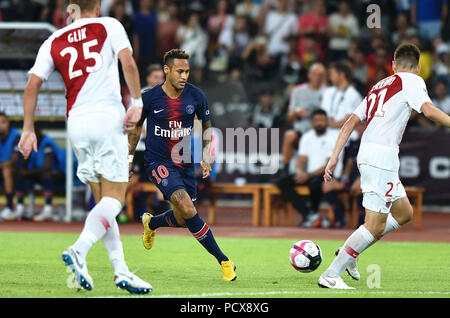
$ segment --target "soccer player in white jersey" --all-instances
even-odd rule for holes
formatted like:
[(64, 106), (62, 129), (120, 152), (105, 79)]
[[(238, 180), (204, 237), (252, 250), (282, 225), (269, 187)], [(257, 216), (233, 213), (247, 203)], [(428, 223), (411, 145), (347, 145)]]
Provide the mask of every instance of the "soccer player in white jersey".
[(415, 45), (406, 43), (396, 49), (392, 64), (395, 74), (386, 78), (375, 84), (364, 99), (341, 129), (334, 151), (326, 167), (324, 178), (326, 182), (330, 181), (337, 162), (338, 155), (342, 150), (354, 128), (362, 121), (366, 121), (366, 128), (363, 134), (357, 160), (358, 165), (361, 175), (361, 187), (363, 194), (363, 205), (366, 211), (365, 223), (358, 228), (345, 242), (344, 246), (337, 251), (337, 256), (329, 267), (319, 278), (318, 285), (325, 288), (344, 289), (354, 289), (346, 284), (340, 276), (346, 269), (351, 278), (360, 279), (356, 263), (359, 254), (375, 243), (383, 236), (410, 221), (412, 217), (413, 210), (399, 177), (399, 146), (412, 109), (424, 114), (428, 118), (450, 128), (450, 117), (433, 105), (428, 95), (425, 83), (422, 78), (417, 75), (420, 69), (418, 63), (420, 55), (420, 51)]
[[(132, 49), (124, 28), (118, 20), (109, 17), (99, 18), (100, 0), (70, 0), (74, 22), (52, 34), (42, 45), (39, 51), (33, 68), (29, 71), (30, 77), (24, 93), (24, 126), (19, 148), (25, 159), (29, 157), (32, 150), (37, 151), (36, 137), (34, 131), (34, 112), (39, 91), (42, 84), (56, 67), (64, 81), (66, 89), (68, 125), (68, 135), (78, 161), (77, 175), (81, 181), (90, 185), (97, 204), (88, 215), (82, 232), (75, 244), (65, 250), (62, 256), (64, 263), (74, 271), (77, 281), (85, 290), (93, 289), (93, 281), (87, 270), (86, 255), (95, 242), (101, 239), (107, 251), (114, 270), (114, 279), (117, 286), (132, 293), (147, 293), (152, 290), (152, 286), (129, 271), (125, 261), (118, 225), (115, 219), (122, 209), (128, 180), (128, 142), (126, 132), (132, 129), (141, 116), (143, 106), (140, 91), (139, 73), (132, 55)], [(118, 59), (120, 59), (126, 81), (131, 93), (132, 101), (131, 106), (126, 112), (121, 100), (118, 66)]]

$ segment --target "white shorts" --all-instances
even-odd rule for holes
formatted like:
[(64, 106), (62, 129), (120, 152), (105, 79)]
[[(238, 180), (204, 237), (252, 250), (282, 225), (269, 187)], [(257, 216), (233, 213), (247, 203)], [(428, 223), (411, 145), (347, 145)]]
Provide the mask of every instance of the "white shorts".
[(96, 183), (100, 183), (100, 176), (111, 182), (128, 182), (128, 137), (123, 132), (122, 124), (123, 126), (124, 113), (114, 110), (110, 112), (82, 113), (73, 114), (71, 111), (68, 121), (68, 132), (70, 141), (78, 162), (77, 177), (84, 183), (92, 182)]
[(363, 207), (375, 212), (389, 213), (393, 202), (406, 196), (405, 190), (399, 178), (398, 171), (390, 171), (364, 164), (358, 165), (361, 176), (361, 187), (363, 194)]

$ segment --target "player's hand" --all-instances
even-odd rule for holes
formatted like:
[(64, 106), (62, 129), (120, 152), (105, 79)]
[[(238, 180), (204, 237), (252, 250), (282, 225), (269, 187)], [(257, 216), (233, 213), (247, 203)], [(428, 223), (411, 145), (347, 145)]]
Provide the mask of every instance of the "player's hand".
[(212, 170), (211, 165), (207, 162), (204, 160), (202, 160), (200, 164), (200, 167), (201, 165), (203, 175), (202, 178), (207, 178)]
[(123, 123), (124, 133), (126, 133), (134, 129), (137, 122), (141, 119), (142, 111), (142, 107), (138, 107), (134, 106), (128, 109)]
[(38, 152), (37, 141), (36, 135), (35, 135), (34, 131), (24, 131), (21, 136), (18, 146), (21, 153), (24, 157), (26, 159), (28, 159), (31, 154), (32, 151)]
[(332, 179), (332, 175), (335, 168), (336, 168), (337, 162), (335, 159), (331, 158), (330, 158), (325, 169), (324, 178), (325, 182), (330, 182)]

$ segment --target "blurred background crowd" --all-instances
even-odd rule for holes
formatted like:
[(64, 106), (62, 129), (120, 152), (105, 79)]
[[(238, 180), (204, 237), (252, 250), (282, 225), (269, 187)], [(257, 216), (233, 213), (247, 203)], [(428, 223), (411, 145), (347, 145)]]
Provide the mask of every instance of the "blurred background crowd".
[[(325, 198), (335, 211), (335, 227), (345, 226), (344, 205), (337, 195), (341, 190), (359, 192), (358, 177), (355, 161), (361, 129), (355, 136), (342, 161), (341, 184), (330, 188), (323, 187), (321, 177), (329, 150), (317, 149), (318, 142), (325, 138), (330, 147), (334, 145), (337, 131), (375, 83), (393, 73), (391, 65), (395, 48), (401, 43), (412, 42), (421, 49), (420, 73), (436, 106), (450, 114), (450, 24), (447, 0), (326, 0), (101, 0), (101, 15), (114, 17), (122, 23), (130, 39), (141, 75), (142, 87), (151, 87), (164, 81), (160, 63), (165, 52), (173, 48), (181, 48), (190, 54), (191, 75), (190, 81), (206, 91), (213, 116), (213, 125), (219, 128), (236, 127), (281, 128), (282, 173), (277, 180), (269, 179), (279, 186), (285, 199), (291, 202), (303, 216), (302, 225), (309, 227), (321, 220), (326, 228), (331, 224), (319, 216), (319, 203)], [(0, 21), (21, 21), (47, 22), (59, 29), (67, 25), (67, 0), (0, 0)], [(437, 130), (442, 128), (413, 112), (408, 129)], [(311, 191), (311, 203), (307, 207), (298, 194), (293, 193), (293, 184), (307, 184)], [(370, 4), (378, 5), (380, 16), (373, 17), (367, 9)], [(123, 94), (126, 97), (126, 87), (122, 78)], [(379, 22), (378, 27), (373, 27), (373, 21)]]

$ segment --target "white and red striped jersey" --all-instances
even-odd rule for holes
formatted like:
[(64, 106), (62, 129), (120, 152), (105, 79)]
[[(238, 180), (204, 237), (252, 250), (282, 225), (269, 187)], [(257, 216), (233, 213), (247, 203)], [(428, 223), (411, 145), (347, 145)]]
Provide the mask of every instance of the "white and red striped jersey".
[(413, 109), (421, 114), (421, 106), (426, 102), (431, 102), (427, 92), (425, 83), (421, 77), (412, 73), (404, 72), (399, 72), (382, 80), (375, 84), (358, 107), (353, 113), (359, 117), (361, 121), (366, 121), (366, 128), (361, 139), (361, 144), (358, 156), (358, 164), (368, 164), (383, 169), (394, 171), (399, 168), (399, 160), (398, 155), (400, 143), (412, 110)]
[(38, 75), (41, 79), (46, 80), (55, 68), (59, 71), (65, 83), (67, 104), (67, 117), (72, 112), (82, 113), (96, 111), (111, 110), (111, 107), (118, 109), (123, 109), (118, 68), (118, 53), (125, 48), (132, 50), (128, 37), (121, 23), (116, 19), (109, 17), (100, 18), (82, 18), (55, 32), (43, 43), (39, 51), (34, 65), (28, 73)]

